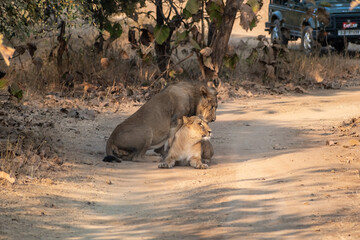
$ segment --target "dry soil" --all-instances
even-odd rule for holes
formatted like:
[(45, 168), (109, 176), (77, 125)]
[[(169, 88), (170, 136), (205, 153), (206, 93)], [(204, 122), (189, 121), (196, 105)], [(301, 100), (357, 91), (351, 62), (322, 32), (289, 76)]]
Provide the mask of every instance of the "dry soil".
[(54, 128), (60, 131), (65, 150), (63, 166), (48, 178), (40, 179), (29, 179), (12, 185), (2, 182), (0, 190), (0, 239), (20, 240), (27, 239), (195, 239), (360, 239), (360, 180), (359, 176), (360, 162), (359, 128), (352, 130), (351, 119), (360, 115), (360, 88), (318, 91), (300, 95), (254, 97), (219, 103), (216, 122), (210, 124), (213, 130), (212, 142), (215, 149), (215, 156), (209, 169), (198, 170), (187, 167), (176, 167), (172, 169), (158, 169), (156, 162), (138, 162), (106, 163), (102, 162), (106, 140), (114, 127), (138, 108), (138, 106), (128, 108), (116, 113), (109, 112), (98, 114), (95, 119), (80, 120), (75, 118), (59, 119)]

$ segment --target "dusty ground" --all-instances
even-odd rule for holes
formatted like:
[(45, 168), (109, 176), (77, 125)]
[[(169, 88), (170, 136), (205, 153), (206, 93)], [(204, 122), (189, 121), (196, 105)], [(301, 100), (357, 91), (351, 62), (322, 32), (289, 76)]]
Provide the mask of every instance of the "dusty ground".
[(212, 141), (215, 149), (215, 156), (209, 170), (196, 170), (189, 167), (176, 167), (172, 169), (158, 169), (155, 162), (109, 164), (102, 162), (106, 139), (116, 125), (139, 107), (125, 104), (116, 114), (110, 109), (93, 117), (82, 117), (86, 109), (80, 112), (80, 117), (64, 117), (65, 111), (51, 110), (55, 125), (55, 132), (59, 131), (63, 150), (59, 157), (65, 161), (59, 167), (52, 169), (45, 178), (26, 178), (12, 185), (4, 180), (0, 180), (0, 239), (198, 239), (360, 239), (360, 175), (359, 126), (350, 119), (360, 116), (360, 88), (320, 91), (300, 95), (255, 97), (220, 103), (216, 122), (210, 124), (214, 134)]

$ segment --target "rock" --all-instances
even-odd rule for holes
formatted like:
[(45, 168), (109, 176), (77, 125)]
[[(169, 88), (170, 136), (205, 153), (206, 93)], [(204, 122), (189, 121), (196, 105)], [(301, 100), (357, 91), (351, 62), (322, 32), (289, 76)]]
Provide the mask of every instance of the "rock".
[(52, 203), (45, 203), (44, 206), (50, 208), (55, 208), (55, 205)]
[(331, 146), (333, 146), (337, 144), (337, 142), (331, 140), (327, 140), (326, 143), (326, 145)]
[(80, 115), (78, 111), (74, 109), (73, 109), (69, 111), (68, 114), (69, 117), (78, 118), (79, 118)]
[(296, 93), (306, 93), (305, 89), (301, 88), (303, 87), (297, 86), (296, 86), (294, 90)]
[(94, 120), (96, 116), (97, 112), (93, 110), (85, 110), (81, 117), (87, 120)]
[(288, 149), (286, 147), (279, 145), (281, 144), (275, 144), (277, 145), (273, 146), (273, 149), (276, 150), (281, 150)]
[(62, 108), (61, 107), (60, 112), (67, 114), (68, 114), (68, 110), (66, 108)]

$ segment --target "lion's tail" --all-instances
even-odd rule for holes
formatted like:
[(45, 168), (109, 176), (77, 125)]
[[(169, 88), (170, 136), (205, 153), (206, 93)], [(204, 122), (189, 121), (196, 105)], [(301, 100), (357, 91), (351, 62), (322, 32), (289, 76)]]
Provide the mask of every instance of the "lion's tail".
[(120, 159), (115, 156), (114, 157), (112, 146), (111, 135), (107, 142), (106, 147), (106, 155), (103, 160), (105, 162), (119, 162), (120, 164), (121, 160)]

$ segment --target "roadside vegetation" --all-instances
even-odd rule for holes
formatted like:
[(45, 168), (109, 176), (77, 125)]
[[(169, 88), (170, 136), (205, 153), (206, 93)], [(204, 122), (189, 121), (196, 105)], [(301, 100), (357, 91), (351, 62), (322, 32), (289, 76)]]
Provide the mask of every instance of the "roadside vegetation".
[(68, 0), (56, 1), (48, 0), (14, 1), (5, 0), (0, 3), (0, 32), (3, 36), (3, 44), (15, 50), (9, 66), (0, 60), (0, 85), (0, 170), (14, 176), (40, 176), (50, 169), (62, 168), (60, 141), (48, 135), (54, 135), (55, 118), (69, 117), (81, 120), (94, 118), (99, 112), (118, 111), (120, 104), (130, 102), (143, 103), (169, 83), (183, 80), (210, 81), (218, 87), (220, 100), (238, 97), (248, 97), (261, 94), (274, 94), (301, 93), (318, 88), (339, 88), (359, 84), (360, 72), (357, 55), (328, 53), (309, 57), (299, 51), (277, 44), (272, 45), (265, 36), (239, 39), (228, 44), (235, 20), (239, 17), (242, 28), (249, 31), (258, 26), (259, 18), (257, 14), (264, 3), (260, 0), (249, 0), (245, 1), (197, 0), (178, 1), (172, 0), (133, 1)]

